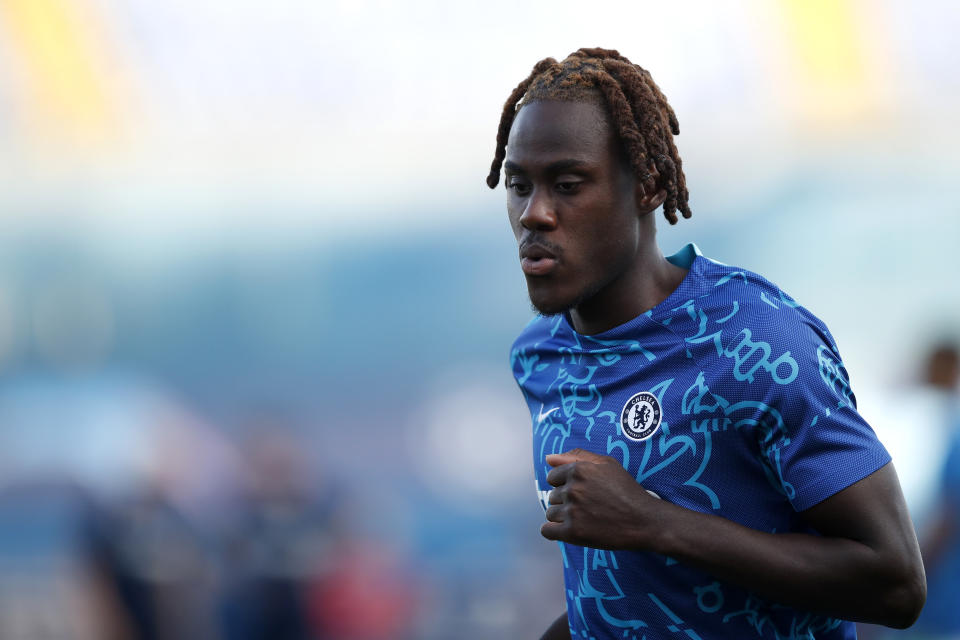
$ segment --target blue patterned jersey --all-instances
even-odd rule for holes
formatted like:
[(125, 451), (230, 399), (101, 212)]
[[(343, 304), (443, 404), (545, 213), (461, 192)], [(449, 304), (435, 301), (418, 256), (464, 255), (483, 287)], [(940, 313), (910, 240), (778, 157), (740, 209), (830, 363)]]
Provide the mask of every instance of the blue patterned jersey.
[[(535, 481), (544, 509), (548, 492), (546, 455), (580, 448), (616, 458), (648, 490), (677, 505), (726, 518), (756, 530), (775, 533), (811, 532), (798, 514), (888, 464), (890, 456), (859, 414), (835, 343), (824, 324), (769, 281), (754, 273), (711, 261), (690, 244), (669, 261), (690, 270), (678, 289), (652, 310), (614, 329), (592, 336), (577, 334), (566, 315), (535, 317), (512, 346), (511, 365), (532, 414)], [(564, 570), (569, 625), (573, 639), (658, 640), (668, 638), (792, 639), (855, 638), (854, 624), (781, 606), (664, 556), (646, 552), (603, 551), (560, 542)]]

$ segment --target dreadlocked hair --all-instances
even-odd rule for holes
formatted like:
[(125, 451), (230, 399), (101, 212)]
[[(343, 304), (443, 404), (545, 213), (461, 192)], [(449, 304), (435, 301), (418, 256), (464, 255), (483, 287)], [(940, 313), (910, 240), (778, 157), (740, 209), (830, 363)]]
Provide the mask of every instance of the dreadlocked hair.
[(691, 216), (681, 160), (672, 137), (679, 134), (679, 125), (675, 114), (648, 71), (632, 63), (617, 51), (599, 48), (581, 48), (560, 62), (548, 57), (537, 63), (529, 75), (512, 92), (504, 105), (497, 134), (495, 154), (486, 183), (492, 189), (499, 183), (501, 167), (506, 155), (507, 140), (516, 115), (522, 107), (533, 102), (545, 100), (601, 102), (605, 107), (635, 174), (642, 185), (651, 178), (650, 166), (655, 167), (660, 177), (660, 184), (667, 194), (663, 207), (664, 215), (670, 224), (677, 224), (677, 210), (687, 219)]

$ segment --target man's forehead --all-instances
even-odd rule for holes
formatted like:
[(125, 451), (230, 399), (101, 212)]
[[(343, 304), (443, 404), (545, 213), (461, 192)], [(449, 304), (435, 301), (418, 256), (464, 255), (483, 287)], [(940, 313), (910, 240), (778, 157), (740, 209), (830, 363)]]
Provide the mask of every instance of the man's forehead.
[(602, 106), (592, 102), (540, 101), (529, 103), (520, 109), (511, 128), (506, 150), (508, 160), (515, 164), (535, 158), (540, 159), (543, 155), (570, 158), (582, 157), (586, 159), (609, 153), (611, 144), (615, 143), (606, 113)]

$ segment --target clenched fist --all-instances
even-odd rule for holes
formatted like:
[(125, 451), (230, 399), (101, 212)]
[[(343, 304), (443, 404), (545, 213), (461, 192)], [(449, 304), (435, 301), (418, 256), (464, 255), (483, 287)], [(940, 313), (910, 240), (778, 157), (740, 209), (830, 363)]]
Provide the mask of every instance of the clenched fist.
[(547, 477), (547, 482), (555, 488), (549, 494), (546, 516), (547, 522), (542, 525), (541, 534), (546, 538), (594, 548), (611, 549), (655, 550), (655, 538), (663, 532), (658, 525), (658, 515), (664, 505), (643, 488), (614, 458), (579, 449), (574, 449), (564, 453), (547, 455), (546, 462), (553, 467)]

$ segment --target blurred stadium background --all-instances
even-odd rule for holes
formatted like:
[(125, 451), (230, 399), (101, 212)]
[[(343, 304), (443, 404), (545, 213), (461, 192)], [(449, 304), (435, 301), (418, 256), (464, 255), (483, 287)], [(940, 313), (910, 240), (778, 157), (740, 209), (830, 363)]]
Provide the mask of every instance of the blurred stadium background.
[(562, 1), (517, 3), (207, 0), (0, 0), (0, 639), (209, 638), (463, 639), (536, 637), (563, 607), (557, 550), (536, 533), (542, 515), (531, 487), (528, 416), (506, 365), (509, 345), (530, 314), (500, 191), (484, 187), (502, 102), (537, 60), (588, 46), (614, 47), (651, 71), (676, 110), (694, 218), (659, 232), (665, 252), (695, 240), (708, 256), (764, 273), (826, 321), (838, 340), (862, 408), (891, 448), (918, 522), (922, 522), (941, 453), (937, 431), (914, 384), (922, 351), (936, 338), (957, 336), (960, 312), (955, 251), (960, 238), (958, 10), (951, 1), (829, 0), (593, 4)]

